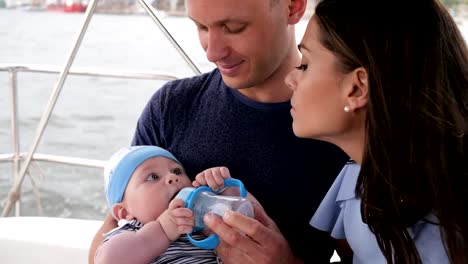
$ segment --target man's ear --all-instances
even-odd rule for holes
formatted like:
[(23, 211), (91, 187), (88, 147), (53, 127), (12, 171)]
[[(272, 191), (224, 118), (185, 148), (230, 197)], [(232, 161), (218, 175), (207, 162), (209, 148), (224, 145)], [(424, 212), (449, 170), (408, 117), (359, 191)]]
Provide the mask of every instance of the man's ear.
[(292, 25), (296, 24), (297, 23), (301, 20), (305, 13), (307, 4), (307, 0), (289, 0), (288, 9), (289, 7), (289, 12), (288, 23)]
[(351, 72), (349, 88), (347, 92), (347, 99), (348, 105), (351, 111), (355, 111), (363, 108), (367, 105), (368, 99), (369, 88), (368, 75), (367, 71), (362, 67), (360, 67)]
[(120, 202), (113, 205), (112, 210), (113, 215), (114, 215), (117, 220), (126, 219), (128, 213), (124, 204), (125, 203)]

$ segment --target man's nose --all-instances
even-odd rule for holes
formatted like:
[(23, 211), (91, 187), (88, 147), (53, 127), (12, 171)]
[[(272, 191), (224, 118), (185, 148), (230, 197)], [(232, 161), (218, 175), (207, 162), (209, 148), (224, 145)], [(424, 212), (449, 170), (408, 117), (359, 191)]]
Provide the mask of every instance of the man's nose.
[(165, 180), (166, 182), (166, 184), (174, 184), (178, 182), (179, 182), (178, 176), (174, 175), (176, 174), (169, 173), (171, 174), (167, 175)]
[(229, 47), (228, 42), (223, 33), (215, 30), (213, 30), (211, 31), (206, 32), (205, 39), (205, 50), (207, 58), (209, 61), (214, 63), (221, 60), (229, 55)]

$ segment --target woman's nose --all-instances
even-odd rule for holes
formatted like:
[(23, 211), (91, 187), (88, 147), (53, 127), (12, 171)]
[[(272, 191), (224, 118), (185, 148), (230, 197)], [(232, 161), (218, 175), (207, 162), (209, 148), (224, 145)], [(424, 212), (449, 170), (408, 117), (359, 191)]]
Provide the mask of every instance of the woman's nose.
[(290, 72), (289, 73), (285, 78), (285, 83), (289, 89), (290, 88), (291, 90), (295, 90), (296, 84), (295, 78), (294, 77), (296, 70), (294, 70)]

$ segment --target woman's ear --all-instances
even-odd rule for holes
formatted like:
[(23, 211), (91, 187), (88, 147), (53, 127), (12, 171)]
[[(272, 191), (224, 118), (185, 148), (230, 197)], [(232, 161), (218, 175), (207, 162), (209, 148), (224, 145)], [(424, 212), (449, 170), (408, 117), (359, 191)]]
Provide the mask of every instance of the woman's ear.
[(114, 215), (117, 220), (126, 219), (128, 213), (124, 204), (125, 203), (120, 202), (113, 205), (112, 210), (113, 215)]
[(297, 23), (301, 20), (305, 13), (307, 4), (307, 0), (289, 0), (288, 9), (289, 7), (289, 13), (288, 24), (293, 25)]
[(349, 85), (350, 88), (347, 93), (347, 99), (349, 108), (351, 111), (355, 111), (359, 109), (363, 108), (367, 105), (369, 88), (368, 85), (368, 73), (363, 67), (359, 67), (352, 72), (350, 77), (351, 79)]

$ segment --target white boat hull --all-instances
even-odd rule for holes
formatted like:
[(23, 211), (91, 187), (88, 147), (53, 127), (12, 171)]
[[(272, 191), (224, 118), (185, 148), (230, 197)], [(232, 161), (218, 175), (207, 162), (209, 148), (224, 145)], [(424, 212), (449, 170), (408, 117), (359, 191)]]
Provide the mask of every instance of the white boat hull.
[(96, 232), (102, 224), (103, 221), (62, 218), (40, 217), (8, 217), (4, 218), (0, 218), (0, 263), (5, 264), (41, 263), (48, 264), (59, 263), (78, 264), (88, 263), (88, 251), (92, 240)]

